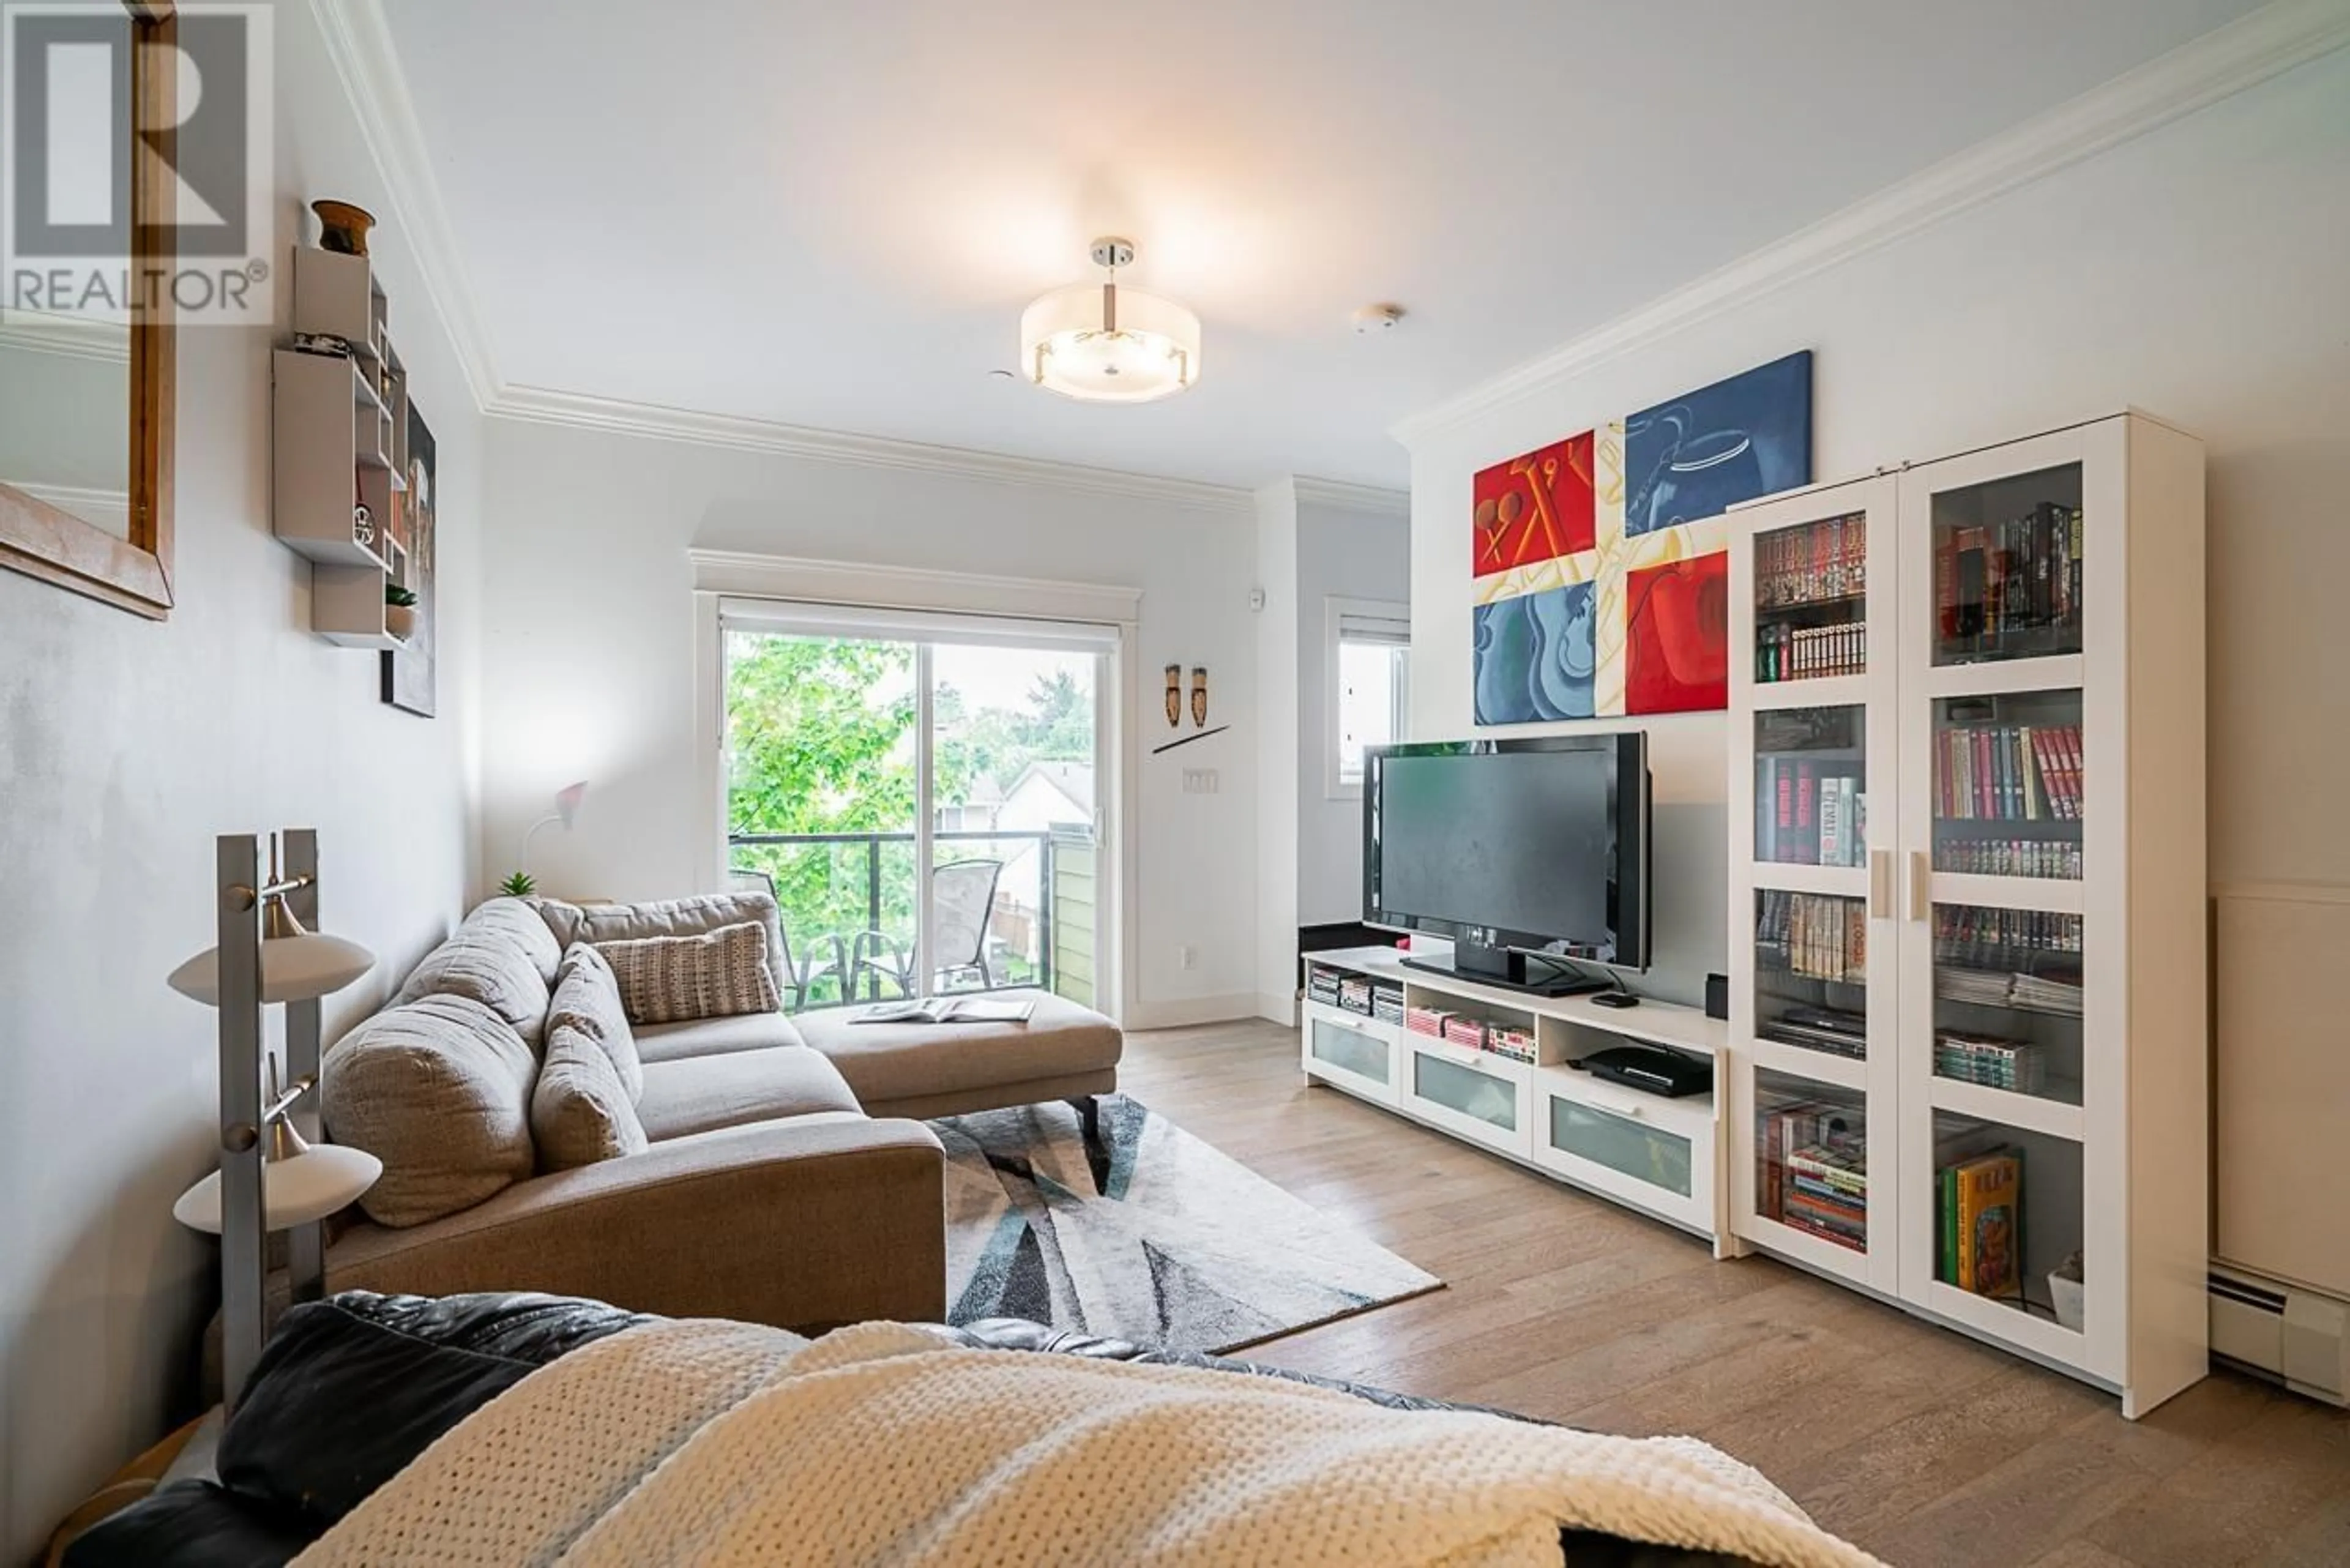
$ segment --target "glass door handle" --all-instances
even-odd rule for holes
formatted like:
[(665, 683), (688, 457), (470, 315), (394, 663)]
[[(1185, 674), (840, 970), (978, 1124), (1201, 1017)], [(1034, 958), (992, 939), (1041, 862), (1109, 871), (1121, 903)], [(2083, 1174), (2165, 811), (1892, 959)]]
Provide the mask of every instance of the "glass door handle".
[(1914, 921), (1924, 921), (1928, 917), (1930, 896), (1930, 862), (1924, 851), (1908, 851), (1908, 918)]
[(1872, 920), (1892, 919), (1893, 887), (1892, 852), (1880, 849), (1869, 851), (1868, 918)]

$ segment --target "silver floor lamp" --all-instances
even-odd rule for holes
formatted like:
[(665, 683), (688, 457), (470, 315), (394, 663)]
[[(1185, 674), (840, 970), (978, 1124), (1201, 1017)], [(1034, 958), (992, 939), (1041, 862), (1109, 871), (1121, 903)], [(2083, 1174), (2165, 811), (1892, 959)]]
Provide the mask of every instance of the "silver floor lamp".
[[(272, 836), (267, 876), (263, 876), (258, 838), (249, 834), (218, 838), (217, 945), (180, 966), (168, 979), (172, 989), (218, 1010), (220, 1168), (188, 1189), (173, 1209), (181, 1222), (221, 1235), (224, 1405), (232, 1410), (259, 1354), (267, 1329), (265, 1236), (289, 1230), (288, 1267), (293, 1301), (317, 1300), (324, 1293), (324, 1219), (365, 1192), (381, 1172), (380, 1161), (360, 1150), (322, 1144), (317, 1096), (321, 1051), (321, 998), (358, 981), (374, 967), (374, 956), (357, 943), (319, 933), (316, 830), (294, 829)], [(271, 1061), (268, 1095), (264, 1096), (264, 1006), (286, 1005), (284, 1087)]]

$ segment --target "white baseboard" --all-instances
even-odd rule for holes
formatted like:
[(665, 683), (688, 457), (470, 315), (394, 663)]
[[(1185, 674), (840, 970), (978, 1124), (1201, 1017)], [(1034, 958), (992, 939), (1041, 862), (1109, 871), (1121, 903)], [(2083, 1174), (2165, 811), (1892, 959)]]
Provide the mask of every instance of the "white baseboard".
[(1286, 1028), (1298, 1026), (1297, 1003), (1295, 993), (1274, 993), (1259, 992), (1256, 999), (1256, 1016)]
[(1122, 1023), (1129, 1031), (1177, 1028), (1254, 1018), (1258, 1013), (1259, 999), (1253, 992), (1128, 1002)]

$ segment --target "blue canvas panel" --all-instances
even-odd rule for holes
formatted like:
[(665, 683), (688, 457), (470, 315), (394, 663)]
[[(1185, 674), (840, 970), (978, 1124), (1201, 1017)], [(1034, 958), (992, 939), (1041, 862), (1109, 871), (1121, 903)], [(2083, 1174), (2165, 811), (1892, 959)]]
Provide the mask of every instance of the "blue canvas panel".
[(1733, 504), (1811, 483), (1813, 353), (1804, 350), (1632, 415), (1626, 422), (1626, 533), (1634, 536), (1718, 514)]
[(1473, 681), (1475, 722), (1485, 725), (1557, 721), (1594, 717), (1595, 624), (1595, 585), (1581, 583), (1477, 606), (1473, 613)]

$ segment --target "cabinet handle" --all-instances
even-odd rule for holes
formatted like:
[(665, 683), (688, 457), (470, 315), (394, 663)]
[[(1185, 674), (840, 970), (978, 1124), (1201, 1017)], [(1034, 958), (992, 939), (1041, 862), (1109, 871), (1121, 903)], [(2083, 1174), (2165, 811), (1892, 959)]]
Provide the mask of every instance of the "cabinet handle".
[(1925, 852), (1913, 850), (1909, 852), (1908, 918), (1914, 921), (1923, 921), (1928, 918), (1930, 896), (1930, 863)]
[(1879, 849), (1870, 851), (1868, 918), (1874, 921), (1892, 919), (1892, 892), (1893, 877), (1891, 851)]

